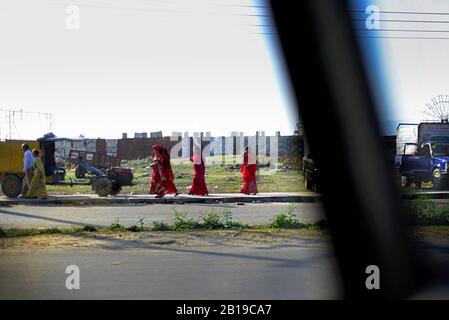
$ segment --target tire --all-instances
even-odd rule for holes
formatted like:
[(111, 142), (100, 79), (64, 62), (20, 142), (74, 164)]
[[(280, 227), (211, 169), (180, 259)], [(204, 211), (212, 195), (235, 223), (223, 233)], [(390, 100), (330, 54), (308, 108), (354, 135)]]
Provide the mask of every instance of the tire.
[(110, 194), (114, 196), (118, 195), (121, 191), (122, 190), (122, 186), (116, 182), (115, 181), (112, 185), (112, 189), (110, 193)]
[(75, 170), (75, 177), (78, 179), (84, 179), (86, 175), (87, 171), (83, 168), (79, 166), (77, 166)]
[(401, 176), (400, 179), (401, 187), (403, 188), (410, 187), (411, 183), (410, 178), (406, 176)]
[(92, 187), (96, 194), (101, 197), (107, 197), (112, 192), (113, 188), (112, 182), (109, 178), (105, 177), (99, 177), (93, 182), (93, 186)]
[(8, 175), (3, 178), (1, 185), (2, 191), (8, 198), (14, 198), (18, 197), (21, 193), (22, 189), (22, 180), (16, 175)]
[(438, 190), (441, 190), (447, 188), (447, 183), (446, 179), (444, 179), (440, 169), (436, 168), (438, 169), (434, 169), (432, 173), (432, 179), (433, 187)]

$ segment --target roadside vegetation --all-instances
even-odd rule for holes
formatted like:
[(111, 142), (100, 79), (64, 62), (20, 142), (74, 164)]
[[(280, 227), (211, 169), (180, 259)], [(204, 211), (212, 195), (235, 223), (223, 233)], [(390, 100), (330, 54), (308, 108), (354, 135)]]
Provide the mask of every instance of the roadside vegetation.
[(409, 214), (409, 224), (413, 226), (449, 226), (449, 206), (446, 204), (439, 204), (433, 201), (426, 197), (423, 196), (415, 200), (411, 200), (407, 202), (407, 206), (406, 208)]
[[(189, 216), (189, 212), (174, 207), (171, 222), (161, 221), (154, 221), (150, 224), (145, 224), (145, 218), (140, 218), (133, 224), (125, 227), (117, 218), (107, 226), (98, 226), (88, 225), (80, 227), (64, 228), (55, 228), (4, 229), (0, 228), (0, 238), (8, 238), (30, 236), (40, 236), (60, 234), (100, 233), (113, 234), (128, 233), (161, 232), (167, 231), (176, 232), (203, 231), (253, 231), (268, 232), (282, 230), (307, 230), (319, 232), (326, 232), (328, 226), (327, 220), (323, 219), (312, 223), (300, 221), (295, 213), (295, 208), (292, 203), (285, 210), (277, 214), (264, 224), (256, 225), (248, 225), (233, 219), (231, 210), (226, 208), (219, 210), (214, 207), (201, 216), (194, 218)], [(407, 209), (409, 221), (409, 225), (415, 234), (428, 236), (430, 234), (449, 235), (449, 206), (437, 203), (423, 196), (416, 200), (407, 201)]]
[(172, 224), (162, 221), (154, 221), (151, 226), (146, 226), (143, 218), (139, 218), (136, 223), (128, 227), (121, 224), (119, 219), (115, 219), (109, 226), (101, 227), (87, 225), (82, 227), (64, 228), (46, 228), (14, 229), (2, 230), (0, 227), (0, 238), (5, 238), (27, 236), (36, 236), (57, 234), (96, 233), (117, 233), (140, 232), (163, 231), (175, 231), (179, 232), (201, 230), (207, 231), (222, 230), (234, 230), (238, 231), (247, 230), (253, 230), (272, 231), (284, 229), (303, 229), (320, 231), (326, 229), (326, 224), (323, 219), (315, 223), (303, 223), (298, 220), (293, 212), (293, 205), (290, 205), (285, 212), (281, 212), (266, 224), (256, 225), (247, 225), (233, 219), (231, 210), (227, 209), (223, 209), (219, 211), (215, 209), (211, 209), (201, 216), (197, 218), (193, 218), (189, 217), (189, 212), (173, 208)]

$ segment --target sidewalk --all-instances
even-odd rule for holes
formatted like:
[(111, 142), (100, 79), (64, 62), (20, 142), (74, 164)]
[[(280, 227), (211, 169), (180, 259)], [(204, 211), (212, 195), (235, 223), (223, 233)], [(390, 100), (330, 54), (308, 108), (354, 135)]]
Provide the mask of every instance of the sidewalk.
[(17, 205), (43, 205), (47, 204), (54, 205), (97, 205), (120, 204), (171, 204), (194, 203), (253, 203), (276, 202), (321, 202), (321, 194), (310, 192), (296, 192), (294, 193), (262, 193), (255, 195), (246, 195), (238, 193), (220, 194), (212, 194), (208, 196), (192, 196), (185, 194), (181, 194), (177, 196), (169, 195), (162, 198), (157, 198), (153, 195), (127, 195), (109, 196), (106, 198), (99, 197), (96, 195), (65, 195), (49, 196), (47, 200), (15, 198), (13, 199), (4, 198), (0, 198), (0, 206)]

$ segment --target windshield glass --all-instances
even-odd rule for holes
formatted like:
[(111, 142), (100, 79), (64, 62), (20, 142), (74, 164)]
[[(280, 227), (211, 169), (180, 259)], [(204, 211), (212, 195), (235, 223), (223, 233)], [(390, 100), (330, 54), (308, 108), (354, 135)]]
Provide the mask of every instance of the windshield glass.
[(449, 156), (449, 144), (447, 143), (443, 144), (432, 144), (432, 151), (434, 156)]

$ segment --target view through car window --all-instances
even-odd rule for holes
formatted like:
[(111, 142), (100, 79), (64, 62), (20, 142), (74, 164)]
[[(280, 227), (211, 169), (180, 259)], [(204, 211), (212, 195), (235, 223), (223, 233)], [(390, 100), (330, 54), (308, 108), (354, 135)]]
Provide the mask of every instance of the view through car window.
[[(288, 299), (337, 298), (341, 296), (339, 278), (317, 182), (318, 169), (310, 152), (285, 65), (268, 1), (232, 0), (152, 1), (148, 0), (76, 1), (2, 1), (0, 5), (0, 35), (3, 43), (0, 52), (0, 181), (0, 299)], [(435, 156), (445, 150), (432, 145), (431, 154)], [(179, 312), (187, 314), (193, 310), (185, 307)], [(270, 312), (265, 305), (257, 313)]]

